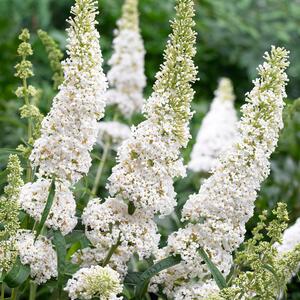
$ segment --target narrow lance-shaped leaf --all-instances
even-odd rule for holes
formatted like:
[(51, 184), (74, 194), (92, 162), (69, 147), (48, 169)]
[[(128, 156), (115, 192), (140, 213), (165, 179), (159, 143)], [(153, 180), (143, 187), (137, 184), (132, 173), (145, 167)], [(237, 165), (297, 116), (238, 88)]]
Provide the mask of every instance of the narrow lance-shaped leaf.
[(41, 219), (38, 225), (36, 230), (36, 234), (35, 238), (37, 238), (39, 236), (42, 229), (46, 221), (52, 206), (55, 194), (55, 179), (52, 179), (51, 186), (50, 184), (49, 192), (46, 204), (44, 209), (42, 215)]
[(215, 280), (216, 283), (220, 289), (226, 288), (227, 287), (226, 280), (222, 274), (215, 265), (210, 259), (204, 249), (200, 247), (198, 250), (199, 253), (202, 259), (204, 260), (212, 275)]
[(63, 279), (65, 271), (66, 264), (66, 260), (65, 262), (67, 252), (66, 249), (66, 244), (65, 239), (62, 234), (59, 230), (55, 231), (54, 230), (53, 239), (53, 243), (54, 243), (57, 254), (57, 263), (58, 275), (57, 280), (58, 290), (58, 294), (59, 298), (60, 298), (63, 285)]
[(126, 276), (124, 280), (124, 284), (132, 286), (134, 286), (138, 284), (140, 282), (141, 276), (144, 273), (142, 272), (129, 272)]
[(138, 300), (142, 299), (143, 296), (147, 291), (148, 286), (151, 278), (160, 272), (166, 269), (176, 265), (180, 263), (181, 262), (181, 258), (180, 254), (175, 256), (171, 256), (164, 259), (158, 262), (149, 268), (144, 272), (141, 274), (140, 278), (139, 283), (136, 287), (135, 299)]

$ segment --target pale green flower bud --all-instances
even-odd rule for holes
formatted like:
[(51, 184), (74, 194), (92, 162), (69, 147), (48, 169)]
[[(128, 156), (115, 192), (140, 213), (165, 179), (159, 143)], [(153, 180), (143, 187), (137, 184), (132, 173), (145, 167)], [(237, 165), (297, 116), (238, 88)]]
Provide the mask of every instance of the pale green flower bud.
[(25, 42), (29, 40), (30, 38), (30, 34), (28, 30), (28, 29), (25, 28), (25, 30), (24, 28), (18, 38), (22, 41)]
[(27, 60), (23, 60), (15, 66), (16, 71), (15, 76), (20, 78), (21, 79), (25, 79), (33, 76), (34, 74), (32, 68), (32, 64), (31, 62)]
[(20, 56), (29, 56), (33, 54), (33, 52), (32, 48), (30, 44), (26, 42), (22, 42), (19, 46), (17, 50), (17, 54)]
[(117, 295), (122, 292), (122, 286), (120, 282), (120, 278), (118, 273), (109, 267), (93, 266), (89, 268), (83, 268), (78, 271), (73, 275), (72, 279), (69, 280), (65, 289), (69, 294), (70, 299), (90, 299), (95, 297), (103, 300), (118, 299)]

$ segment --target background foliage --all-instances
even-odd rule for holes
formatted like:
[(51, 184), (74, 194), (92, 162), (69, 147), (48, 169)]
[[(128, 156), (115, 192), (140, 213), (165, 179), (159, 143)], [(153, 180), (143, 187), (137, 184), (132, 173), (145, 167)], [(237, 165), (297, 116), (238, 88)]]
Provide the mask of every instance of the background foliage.
[[(300, 0), (196, 0), (197, 13), (196, 17), (198, 37), (196, 63), (199, 68), (200, 81), (194, 86), (197, 92), (193, 106), (195, 113), (191, 126), (193, 139), (184, 153), (185, 160), (188, 161), (191, 148), (203, 117), (208, 108), (219, 77), (228, 76), (233, 80), (237, 97), (237, 108), (244, 102), (244, 93), (251, 88), (251, 80), (255, 78), (256, 67), (261, 61), (262, 54), (273, 44), (287, 47), (291, 52), (291, 65), (288, 72), (290, 79), (288, 95), (290, 105), (285, 112), (285, 126), (277, 150), (272, 159), (272, 169), (270, 177), (264, 184), (257, 203), (257, 213), (266, 208), (271, 210), (278, 201), (287, 201), (292, 223), (300, 214), (300, 105), (293, 104), (293, 100), (300, 96)], [(20, 104), (13, 93), (18, 83), (14, 75), (14, 66), (17, 60), (16, 51), (18, 43), (17, 37), (22, 27), (28, 27), (32, 33), (32, 41), (35, 53), (33, 59), (35, 76), (30, 82), (43, 90), (40, 107), (45, 114), (48, 110), (54, 93), (51, 81), (51, 73), (45, 51), (35, 32), (40, 28), (49, 32), (59, 43), (64, 50), (66, 36), (64, 31), (67, 25), (65, 21), (74, 0), (0, 0), (0, 147), (13, 148), (20, 143), (24, 132), (24, 123), (19, 119), (18, 112)], [(162, 53), (170, 29), (168, 20), (174, 15), (174, 0), (140, 0), (140, 13), (142, 33), (147, 51), (146, 62), (146, 72), (148, 80), (146, 94), (149, 95), (155, 74), (162, 60)], [(116, 20), (120, 15), (122, 0), (99, 0), (100, 11), (99, 26), (104, 57), (106, 61), (111, 56), (111, 43)], [(186, 178), (175, 183), (178, 193), (179, 208), (190, 194), (197, 191), (200, 184), (200, 177), (189, 172)], [(176, 229), (176, 218), (171, 217), (161, 221), (161, 231), (165, 240), (168, 233)], [(290, 287), (287, 299), (300, 299), (300, 293), (297, 289), (297, 278)], [(0, 152), (0, 168), (4, 167), (6, 163), (7, 153)], [(106, 169), (105, 176), (109, 175), (111, 167), (114, 163), (113, 152), (112, 159)], [(103, 180), (101, 188), (105, 194), (105, 180)], [(249, 224), (249, 229), (254, 225), (256, 217)], [(142, 117), (138, 116), (133, 119), (136, 123)], [(80, 203), (79, 208), (83, 207), (85, 203)], [(96, 153), (102, 150), (96, 148)]]

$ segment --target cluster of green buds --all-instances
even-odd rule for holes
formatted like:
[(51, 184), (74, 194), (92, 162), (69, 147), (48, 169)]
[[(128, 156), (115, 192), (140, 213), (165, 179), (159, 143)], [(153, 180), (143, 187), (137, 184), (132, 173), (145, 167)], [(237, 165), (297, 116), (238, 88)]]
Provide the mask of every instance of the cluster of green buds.
[(50, 64), (50, 66), (53, 72), (52, 81), (53, 79), (53, 88), (56, 90), (62, 83), (64, 79), (62, 66), (61, 63), (61, 59), (62, 61), (64, 55), (63, 54), (58, 45), (52, 37), (46, 32), (42, 30), (38, 30), (38, 35), (41, 41), (44, 46), (47, 53)]
[(279, 203), (276, 209), (272, 210), (275, 217), (267, 226), (267, 211), (264, 211), (259, 218), (260, 220), (252, 232), (254, 236), (244, 243), (244, 249), (236, 254), (233, 279), (230, 282), (230, 287), (223, 289), (218, 295), (214, 295), (208, 298), (210, 300), (222, 300), (253, 299), (261, 299), (268, 300), (279, 299), (284, 292), (287, 284), (299, 266), (300, 260), (300, 244), (295, 247), (292, 251), (282, 254), (277, 251), (277, 245), (281, 243), (283, 231), (287, 228), (288, 220), (288, 215), (285, 203)]
[(18, 200), (20, 187), (23, 185), (22, 174), (23, 169), (21, 167), (19, 159), (17, 155), (11, 155), (10, 154), (6, 171), (7, 173), (7, 185), (4, 189), (4, 195), (0, 199), (0, 271), (6, 271), (10, 269), (16, 258), (17, 254), (15, 246), (14, 237), (20, 227), (19, 218), (19, 207)]
[[(17, 50), (17, 54), (21, 57), (21, 61), (15, 66), (16, 71), (15, 76), (21, 79), (22, 85), (18, 87), (15, 93), (17, 97), (24, 100), (24, 105), (20, 108), (20, 112), (21, 118), (25, 118), (28, 119), (28, 144), (32, 145), (35, 139), (39, 136), (40, 126), (43, 116), (40, 112), (38, 108), (32, 99), (36, 99), (40, 94), (38, 89), (33, 86), (28, 84), (27, 80), (34, 75), (32, 63), (28, 59), (29, 56), (33, 55), (33, 51), (31, 46), (29, 42), (30, 36), (28, 29), (23, 29), (19, 37), (21, 42)], [(30, 153), (30, 149), (28, 147), (20, 146), (19, 148), (27, 157)]]

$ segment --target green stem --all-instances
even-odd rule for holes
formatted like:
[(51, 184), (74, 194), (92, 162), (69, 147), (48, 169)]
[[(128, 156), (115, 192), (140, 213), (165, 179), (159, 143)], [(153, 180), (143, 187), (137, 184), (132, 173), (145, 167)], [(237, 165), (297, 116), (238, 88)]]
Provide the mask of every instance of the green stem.
[(5, 294), (5, 288), (4, 281), (1, 285), (1, 300), (4, 300)]
[(96, 196), (96, 195), (99, 185), (101, 177), (104, 167), (105, 163), (107, 159), (111, 143), (109, 138), (105, 143), (103, 153), (101, 159), (101, 160), (98, 167), (97, 172), (92, 190), (91, 192), (91, 196)]
[(16, 300), (17, 296), (17, 289), (15, 288), (13, 288), (11, 292), (11, 300)]
[(29, 300), (35, 300), (36, 296), (36, 284), (33, 282), (31, 282), (30, 285), (30, 291)]
[(38, 224), (38, 221), (35, 221), (32, 229), (33, 233), (35, 231)]
[[(25, 92), (24, 97), (24, 101), (26, 105), (30, 105), (30, 102), (27, 90), (28, 88), (27, 81), (25, 77), (23, 80), (23, 87)], [(32, 179), (32, 170), (31, 165), (29, 160), (28, 163), (26, 174), (26, 178), (27, 182), (30, 182)], [(32, 126), (33, 128), (32, 120), (33, 119), (29, 118), (28, 123), (28, 133), (27, 131), (28, 138), (28, 142), (29, 144), (32, 137)], [(24, 57), (23, 59), (25, 59)]]
[(31, 182), (32, 180), (32, 170), (31, 165), (28, 159), (28, 163), (26, 175), (26, 180), (27, 182)]
[[(25, 77), (23, 80), (23, 87), (25, 92), (24, 96), (24, 100), (26, 105), (30, 105), (30, 102), (27, 90), (28, 88), (27, 81)], [(28, 125), (28, 140), (29, 142), (32, 136), (32, 122), (31, 118), (29, 118)]]
[(105, 267), (109, 262), (112, 256), (120, 244), (120, 238), (121, 240), (120, 235), (117, 242), (117, 243), (111, 247), (109, 251), (102, 264), (102, 267)]

